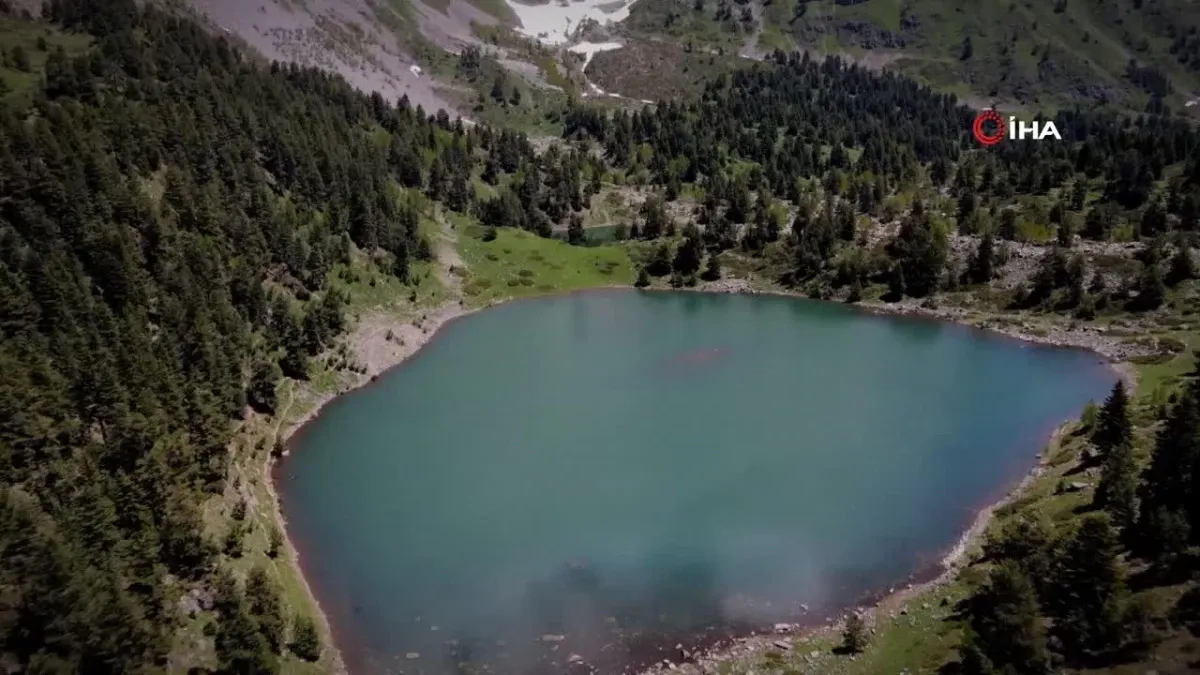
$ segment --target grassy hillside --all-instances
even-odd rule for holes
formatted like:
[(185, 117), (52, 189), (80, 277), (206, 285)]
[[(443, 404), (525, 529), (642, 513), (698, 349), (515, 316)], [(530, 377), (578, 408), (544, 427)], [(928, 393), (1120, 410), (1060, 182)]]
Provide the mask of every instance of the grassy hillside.
[[(964, 95), (1026, 106), (1049, 107), (1074, 102), (1106, 102), (1142, 111), (1157, 93), (1176, 109), (1200, 94), (1200, 12), (1191, 0), (931, 0), (767, 0), (762, 3), (763, 35), (759, 45), (765, 48), (792, 45), (821, 52), (847, 52), (875, 63), (884, 63), (934, 85)], [(639, 32), (671, 35), (724, 46), (750, 35), (753, 24), (747, 9), (754, 1), (700, 0), (643, 0), (636, 5), (628, 26)]]
[(55, 27), (31, 22), (10, 16), (0, 16), (0, 99), (9, 96), (15, 97), (24, 95), (38, 83), (50, 54), (60, 48), (69, 56), (74, 56), (86, 50), (91, 40), (88, 36), (63, 32)]

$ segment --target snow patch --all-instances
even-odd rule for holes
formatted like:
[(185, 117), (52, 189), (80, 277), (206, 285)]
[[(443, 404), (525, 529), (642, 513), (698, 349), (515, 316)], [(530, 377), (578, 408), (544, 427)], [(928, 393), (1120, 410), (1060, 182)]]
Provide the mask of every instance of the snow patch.
[(552, 0), (546, 5), (529, 5), (511, 0), (504, 0), (521, 22), (520, 32), (545, 44), (560, 45), (568, 42), (572, 34), (585, 19), (593, 19), (602, 25), (612, 22), (620, 22), (629, 16), (630, 8), (636, 0), (562, 0)]

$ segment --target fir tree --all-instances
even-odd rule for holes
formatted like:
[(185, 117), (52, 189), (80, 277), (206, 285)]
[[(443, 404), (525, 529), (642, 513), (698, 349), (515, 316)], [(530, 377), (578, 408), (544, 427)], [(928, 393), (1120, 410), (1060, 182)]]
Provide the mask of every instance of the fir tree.
[(307, 616), (297, 616), (293, 623), (293, 635), (289, 648), (298, 657), (306, 661), (315, 662), (321, 657), (322, 648), (319, 634), (315, 622)]
[(1009, 672), (1033, 675), (1046, 672), (1049, 664), (1045, 627), (1041, 618), (1036, 594), (1033, 584), (1016, 561), (1006, 561), (997, 565), (991, 572), (985, 586), (969, 601), (968, 622), (971, 633), (970, 644), (979, 650), (991, 666), (989, 672)]
[(851, 654), (857, 654), (864, 650), (867, 644), (867, 632), (864, 620), (859, 613), (853, 611), (846, 619), (842, 634), (842, 642), (841, 649), (845, 652)]
[(994, 262), (995, 254), (993, 237), (989, 232), (981, 240), (975, 255), (971, 258), (968, 268), (968, 276), (971, 283), (982, 284), (990, 282), (994, 275)]
[(1092, 439), (1101, 453), (1105, 454), (1113, 448), (1131, 443), (1132, 439), (1132, 425), (1128, 408), (1129, 402), (1123, 382), (1118, 381), (1105, 401), (1098, 415), (1096, 427)]
[(1117, 559), (1118, 537), (1107, 515), (1091, 515), (1084, 519), (1075, 535), (1067, 542), (1053, 574), (1053, 592), (1047, 600), (1047, 611), (1054, 619), (1054, 634), (1061, 643), (1064, 656), (1072, 663), (1080, 663), (1090, 658), (1108, 654), (1121, 643), (1122, 619), (1127, 593), (1123, 571)]
[(1136, 495), (1138, 484), (1137, 466), (1135, 462), (1131, 445), (1127, 441), (1109, 449), (1105, 454), (1100, 478), (1094, 497), (1094, 505), (1108, 512), (1114, 525), (1124, 532), (1129, 533), (1135, 521), (1137, 513)]

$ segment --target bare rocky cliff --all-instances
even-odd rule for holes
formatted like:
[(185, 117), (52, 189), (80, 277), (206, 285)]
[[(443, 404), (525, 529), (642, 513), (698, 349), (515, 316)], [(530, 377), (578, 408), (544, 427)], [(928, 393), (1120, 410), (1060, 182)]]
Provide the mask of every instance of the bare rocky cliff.
[(474, 41), (471, 23), (492, 24), (498, 20), (461, 0), (453, 0), (443, 8), (430, 7), (417, 0), (171, 0), (189, 8), (218, 30), (237, 38), (267, 59), (315, 67), (338, 73), (357, 88), (367, 92), (378, 92), (390, 101), (406, 95), (413, 105), (421, 105), (429, 112), (440, 109), (456, 112), (437, 82), (421, 68), (415, 55), (418, 48), (431, 46), (456, 53), (463, 45)]

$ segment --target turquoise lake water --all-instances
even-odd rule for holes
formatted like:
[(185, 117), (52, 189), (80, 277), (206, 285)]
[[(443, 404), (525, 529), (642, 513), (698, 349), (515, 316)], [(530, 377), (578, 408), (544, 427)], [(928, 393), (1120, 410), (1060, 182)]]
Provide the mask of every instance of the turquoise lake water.
[(297, 436), (276, 475), (290, 532), (353, 673), (561, 673), (572, 654), (603, 671), (619, 672), (679, 643), (694, 644), (724, 632), (835, 613), (867, 592), (900, 582), (952, 546), (979, 508), (997, 499), (1026, 473), (1055, 426), (1105, 395), (1117, 376), (1096, 354), (1040, 347), (938, 322), (870, 315), (843, 306), (781, 297), (604, 291), (514, 302), (454, 321), (412, 359), (374, 384), (335, 401)]

